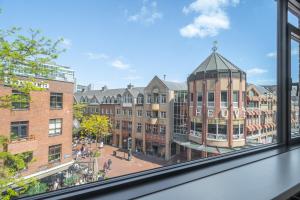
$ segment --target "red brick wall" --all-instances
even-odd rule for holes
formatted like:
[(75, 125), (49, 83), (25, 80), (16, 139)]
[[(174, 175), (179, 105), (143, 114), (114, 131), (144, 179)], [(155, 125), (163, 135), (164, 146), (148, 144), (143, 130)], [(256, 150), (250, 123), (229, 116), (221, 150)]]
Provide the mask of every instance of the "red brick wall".
[[(11, 122), (18, 121), (29, 121), (29, 127), (28, 134), (34, 136), (35, 140), (37, 140), (37, 147), (33, 154), (36, 161), (30, 164), (27, 174), (37, 171), (41, 168), (45, 169), (48, 164), (48, 147), (57, 144), (62, 144), (61, 163), (71, 162), (72, 158), (72, 127), (73, 115), (72, 111), (73, 101), (73, 83), (54, 81), (48, 81), (44, 81), (49, 83), (49, 89), (42, 91), (35, 91), (30, 93), (31, 98), (30, 107), (28, 110), (20, 111), (14, 111), (7, 109), (0, 109), (0, 134), (8, 136), (10, 135), (10, 128)], [(59, 118), (63, 119), (62, 130), (62, 135), (50, 137), (48, 136), (49, 128), (49, 119), (54, 119)], [(54, 92), (63, 93), (63, 108), (59, 110), (50, 110), (50, 92)], [(11, 94), (11, 88), (0, 85), (0, 94)], [(19, 151), (27, 152), (26, 151), (31, 148), (26, 149), (30, 143), (26, 144), (26, 142), (20, 145)], [(65, 154), (70, 156), (68, 158), (64, 158)]]

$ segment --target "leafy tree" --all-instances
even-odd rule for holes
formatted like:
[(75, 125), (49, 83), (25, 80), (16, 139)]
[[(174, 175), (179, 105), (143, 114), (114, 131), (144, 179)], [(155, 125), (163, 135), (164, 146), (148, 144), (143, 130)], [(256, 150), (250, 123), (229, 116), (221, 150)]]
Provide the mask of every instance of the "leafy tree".
[(109, 134), (110, 125), (108, 117), (100, 115), (92, 115), (84, 117), (82, 122), (81, 125), (83, 132), (86, 135), (91, 135), (96, 137), (96, 139), (97, 143), (99, 138), (102, 139)]
[[(42, 91), (43, 89), (36, 85), (37, 82), (35, 77), (51, 78), (51, 74), (58, 69), (46, 67), (46, 64), (49, 63), (58, 57), (59, 54), (65, 50), (60, 50), (58, 45), (62, 40), (53, 41), (41, 35), (41, 31), (30, 29), (28, 36), (21, 35), (21, 29), (14, 27), (8, 30), (0, 29), (0, 84), (4, 84), (25, 94), (28, 94), (32, 91)], [(13, 98), (18, 98), (8, 94), (9, 95), (0, 95), (0, 108), (10, 108)], [(21, 72), (34, 75), (26, 80), (20, 78), (17, 74)]]
[(28, 192), (27, 190), (26, 194), (31, 195), (33, 195), (43, 193), (47, 191), (48, 189), (48, 187), (46, 183), (42, 183), (37, 181), (34, 181), (31, 187), (29, 187)]
[[(58, 69), (47, 67), (46, 63), (51, 63), (64, 50), (59, 48), (59, 44), (64, 40), (60, 39), (53, 41), (41, 35), (41, 31), (30, 29), (27, 33), (23, 32), (21, 28), (14, 27), (6, 30), (0, 28), (0, 88), (3, 84), (26, 95), (0, 94), (0, 109), (10, 109), (12, 106), (12, 102), (16, 100), (21, 101), (30, 101), (30, 92), (33, 91), (42, 91), (43, 89), (38, 86), (37, 83), (36, 77), (51, 79), (51, 75)], [(26, 164), (24, 155), (14, 155), (7, 151), (7, 147), (9, 140), (0, 133), (0, 199), (10, 199), (25, 193), (29, 187), (38, 183), (32, 179), (28, 179), (24, 180), (20, 175), (19, 171), (25, 168)], [(32, 76), (25, 79), (20, 77), (18, 73), (32, 74)], [(29, 98), (23, 98), (28, 96)]]
[[(84, 110), (86, 107), (86, 105), (84, 104), (79, 103), (75, 103), (73, 106), (73, 120), (74, 120), (76, 124), (80, 125), (81, 121), (82, 122), (84, 115)], [(81, 128), (80, 126), (76, 127), (78, 126), (73, 126), (73, 136), (78, 136), (79, 132), (80, 134)]]
[(0, 167), (0, 199), (4, 199), (8, 200), (12, 198), (12, 197), (16, 197), (26, 192), (28, 188), (34, 184), (34, 180), (33, 179), (29, 179), (25, 180), (20, 177), (19, 171), (25, 168), (26, 168), (26, 163), (24, 160), (26, 156), (26, 155), (22, 154), (14, 155), (7, 151), (8, 138), (4, 137), (5, 136), (0, 136), (0, 162), (1, 160)]
[(78, 120), (80, 123), (84, 117), (84, 110), (87, 106), (85, 104), (79, 103), (75, 103), (73, 106), (73, 118)]

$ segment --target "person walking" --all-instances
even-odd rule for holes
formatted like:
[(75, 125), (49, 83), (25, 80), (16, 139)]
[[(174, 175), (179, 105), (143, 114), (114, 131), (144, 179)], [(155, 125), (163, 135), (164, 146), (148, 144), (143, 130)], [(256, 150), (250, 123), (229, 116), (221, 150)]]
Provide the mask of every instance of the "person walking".
[(108, 169), (111, 170), (112, 160), (110, 159), (109, 158), (107, 164), (108, 162)]
[(105, 161), (103, 166), (103, 170), (106, 175), (108, 169), (108, 165), (107, 161)]

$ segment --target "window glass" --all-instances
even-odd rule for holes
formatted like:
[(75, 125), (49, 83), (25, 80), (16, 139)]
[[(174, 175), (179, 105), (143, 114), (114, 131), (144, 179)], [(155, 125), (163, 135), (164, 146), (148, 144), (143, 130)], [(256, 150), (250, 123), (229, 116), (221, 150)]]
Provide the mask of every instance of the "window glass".
[(14, 90), (12, 92), (12, 108), (15, 110), (19, 110), (28, 109), (29, 107), (29, 95), (22, 92), (21, 92)]
[(61, 159), (61, 145), (54, 145), (49, 147), (48, 156), (48, 162), (59, 162)]
[(221, 106), (223, 107), (227, 107), (228, 105), (227, 95), (227, 91), (221, 91)]
[(63, 94), (61, 93), (51, 93), (50, 96), (50, 108), (55, 109), (61, 109), (63, 105)]
[[(93, 1), (78, 0), (71, 3), (52, 0), (22, 2), (15, 0), (0, 0), (0, 122), (0, 135), (7, 137), (7, 151), (13, 155), (31, 151), (34, 163), (29, 163), (27, 172), (15, 171), (12, 177), (32, 176), (38, 182), (47, 186), (43, 193), (93, 182), (100, 182), (130, 174), (199, 159), (230, 154), (237, 154), (242, 151), (278, 142), (277, 131), (277, 37), (277, 1), (229, 0), (205, 0), (163, 1), (150, 0), (122, 1), (111, 0)], [(291, 94), (291, 134), (293, 138), (299, 137), (299, 42), (291, 41), (291, 74), (293, 84)], [(288, 17), (289, 23), (298, 28), (298, 17), (289, 11)]]
[(237, 108), (238, 107), (239, 97), (239, 91), (233, 91), (233, 107)]
[(12, 122), (11, 125), (11, 139), (21, 139), (25, 138), (24, 139), (28, 138), (29, 134), (28, 136), (28, 121), (21, 121), (19, 122)]
[(53, 136), (62, 134), (62, 119), (50, 119), (49, 122), (49, 136)]
[(213, 107), (214, 105), (214, 92), (208, 92), (208, 105), (209, 107)]

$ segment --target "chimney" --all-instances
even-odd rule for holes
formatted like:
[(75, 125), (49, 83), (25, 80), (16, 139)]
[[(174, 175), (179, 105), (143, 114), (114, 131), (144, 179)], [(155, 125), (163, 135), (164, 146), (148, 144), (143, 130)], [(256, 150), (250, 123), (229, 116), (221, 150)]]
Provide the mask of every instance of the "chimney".
[(135, 86), (134, 85), (133, 86), (130, 82), (127, 86), (127, 89), (131, 89)]
[(166, 75), (164, 73), (163, 78), (165, 81), (166, 79)]
[(102, 91), (106, 91), (108, 89), (106, 85), (104, 85), (101, 90)]

